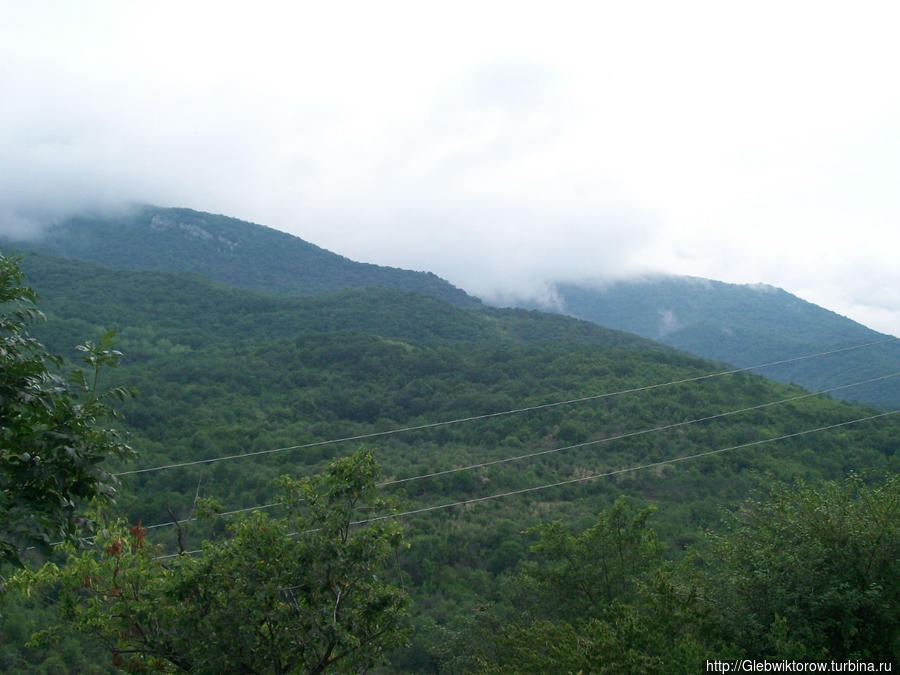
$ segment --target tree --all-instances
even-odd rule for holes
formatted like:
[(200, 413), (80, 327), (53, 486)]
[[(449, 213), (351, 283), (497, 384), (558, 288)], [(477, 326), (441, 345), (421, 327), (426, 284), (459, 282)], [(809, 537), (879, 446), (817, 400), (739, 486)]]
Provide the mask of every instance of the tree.
[(740, 652), (766, 658), (786, 658), (802, 660), (841, 659), (900, 660), (900, 476), (894, 475), (881, 485), (868, 486), (857, 476), (819, 486), (775, 486), (766, 498), (751, 501), (731, 519), (729, 530), (713, 538), (714, 546), (707, 560), (704, 596), (724, 638), (738, 646)]
[(593, 526), (574, 536), (561, 521), (533, 528), (539, 539), (531, 549), (536, 558), (522, 565), (522, 571), (513, 578), (512, 604), (482, 612), (469, 623), (463, 645), (444, 659), (450, 671), (491, 672), (693, 673), (700, 663), (698, 638), (693, 632), (691, 602), (682, 602), (671, 580), (676, 570), (663, 562), (663, 548), (647, 521), (653, 509), (632, 510), (622, 497), (609, 509), (601, 512)]
[(59, 584), (64, 616), (83, 631), (102, 640), (112, 652), (114, 665), (131, 668), (207, 672), (284, 673), (359, 672), (377, 663), (386, 650), (402, 643), (405, 593), (387, 582), (394, 551), (400, 543), (399, 526), (390, 518), (361, 522), (361, 514), (383, 513), (385, 505), (376, 495), (377, 466), (370, 452), (360, 451), (351, 457), (332, 462), (321, 475), (297, 481), (285, 477), (281, 481), (286, 518), (272, 518), (258, 512), (230, 526), (232, 538), (219, 543), (206, 542), (200, 555), (160, 559), (158, 547), (150, 546), (141, 525), (125, 528), (120, 524), (102, 531), (94, 549), (72, 556), (61, 570), (49, 563), (36, 576), (39, 583)]
[(548, 619), (557, 616), (569, 619), (602, 617), (605, 610), (616, 600), (622, 602), (631, 600), (638, 582), (647, 572), (658, 567), (662, 559), (663, 548), (657, 539), (655, 531), (647, 526), (647, 521), (653, 510), (649, 508), (633, 513), (623, 498), (619, 498), (610, 509), (600, 512), (594, 525), (577, 535), (570, 534), (566, 526), (557, 521), (533, 529), (540, 539), (531, 549), (537, 559), (525, 565), (521, 583), (527, 590), (525, 597), (530, 601), (537, 600), (545, 612), (549, 610)]
[(100, 394), (97, 389), (99, 372), (105, 367), (115, 365), (121, 353), (112, 349), (112, 332), (97, 342), (78, 346), (90, 371), (87, 378), (82, 370), (74, 370), (67, 380), (59, 374), (63, 361), (47, 352), (28, 332), (28, 326), (43, 317), (35, 307), (36, 294), (27, 286), (17, 260), (0, 255), (0, 559), (21, 565), (20, 552), (29, 545), (48, 551), (51, 543), (60, 539), (73, 541), (92, 524), (80, 514), (84, 505), (92, 499), (111, 500), (115, 493), (115, 478), (103, 465), (108, 458), (129, 456), (130, 450), (117, 430), (101, 425), (116, 414), (106, 401), (111, 397), (124, 397), (128, 392), (120, 387)]
[(643, 672), (696, 673), (710, 657), (728, 661), (747, 656), (768, 660), (894, 662), (900, 657), (900, 475), (893, 475), (880, 485), (869, 485), (857, 476), (818, 485), (774, 485), (765, 497), (749, 500), (701, 550), (671, 563), (661, 563), (652, 532), (647, 530), (640, 514), (633, 518), (617, 505), (592, 528), (573, 538), (559, 525), (544, 526), (534, 551), (542, 555), (515, 578), (534, 599), (521, 619), (494, 608), (472, 622), (486, 638), (446, 660), (456, 669), (483, 672)]

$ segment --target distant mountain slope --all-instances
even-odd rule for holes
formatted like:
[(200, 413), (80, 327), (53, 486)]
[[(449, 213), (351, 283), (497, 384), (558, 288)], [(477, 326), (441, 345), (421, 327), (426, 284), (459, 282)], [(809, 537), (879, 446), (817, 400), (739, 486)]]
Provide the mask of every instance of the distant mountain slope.
[(421, 293), (464, 306), (477, 306), (481, 302), (433, 274), (355, 262), (288, 234), (270, 228), (228, 217), (179, 208), (162, 208), (150, 206), (135, 206), (116, 215), (78, 215), (48, 227), (38, 241), (0, 241), (11, 246), (41, 250), (55, 255), (100, 263), (117, 268), (177, 272), (193, 272), (231, 286), (272, 292), (310, 295), (351, 288), (377, 286)]
[(401, 505), (408, 542), (394, 562), (411, 594), (412, 646), (395, 660), (398, 672), (430, 672), (446, 650), (448, 627), (454, 631), (525, 563), (532, 540), (522, 532), (556, 520), (579, 530), (597, 523), (597, 514), (622, 497), (639, 507), (655, 506), (653, 523), (675, 556), (761, 485), (800, 478), (808, 482), (854, 472), (875, 476), (897, 467), (900, 415), (866, 420), (867, 411), (745, 373), (718, 377), (718, 365), (637, 336), (561, 315), (480, 307), (464, 308), (420, 294), (382, 288), (348, 289), (315, 296), (279, 295), (228, 287), (193, 274), (108, 269), (102, 265), (28, 252), (21, 263), (29, 285), (36, 289), (48, 321), (34, 325), (34, 334), (54, 350), (76, 358), (72, 346), (114, 327), (124, 356), (118, 368), (102, 373), (101, 389), (121, 384), (134, 389), (138, 397), (115, 403), (138, 456), (123, 468), (143, 471), (123, 476), (117, 502), (128, 522), (152, 526), (148, 538), (173, 553), (182, 537), (187, 551), (223, 537), (226, 520), (193, 520), (198, 496), (214, 498), (224, 511), (276, 507), (271, 485), (279, 475), (310, 476), (332, 457), (348, 454), (363, 440), (382, 466), (384, 497)]
[(102, 265), (31, 251), (24, 254), (21, 265), (30, 285), (39, 290), (42, 308), (50, 320), (35, 327), (39, 336), (57, 351), (68, 351), (81, 339), (112, 328), (118, 332), (117, 343), (135, 357), (165, 349), (199, 349), (222, 343), (253, 343), (335, 331), (365, 333), (388, 339), (502, 344), (547, 341), (562, 344), (582, 344), (670, 354), (670, 348), (635, 335), (564, 316), (518, 309), (466, 308), (418, 293), (375, 287), (342, 290), (314, 296), (289, 296), (227, 287), (193, 274), (108, 269)]
[[(657, 277), (602, 285), (576, 284), (558, 284), (555, 288), (562, 313), (608, 327), (631, 332), (698, 355), (740, 366), (747, 366), (891, 338), (842, 316), (801, 299), (781, 289), (764, 285), (738, 285), (690, 277)], [(785, 382), (794, 382), (815, 391), (854, 380), (900, 371), (900, 341), (757, 371), (766, 376)], [(900, 382), (890, 381), (833, 393), (835, 397), (886, 407), (900, 406)]]

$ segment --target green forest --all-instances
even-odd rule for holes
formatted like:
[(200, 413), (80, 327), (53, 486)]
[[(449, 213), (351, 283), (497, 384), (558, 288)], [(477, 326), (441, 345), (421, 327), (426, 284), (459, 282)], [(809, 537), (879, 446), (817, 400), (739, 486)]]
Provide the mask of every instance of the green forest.
[[(741, 366), (788, 360), (758, 371), (768, 378), (817, 390), (840, 384), (854, 378), (854, 374), (891, 372), (900, 366), (900, 342), (778, 288), (762, 285), (739, 285), (698, 278), (661, 276), (599, 285), (557, 284), (553, 291), (564, 313), (609, 327), (631, 332), (695, 354)], [(900, 406), (900, 381), (887, 380), (836, 393), (835, 398), (887, 408)], [(876, 350), (848, 350), (814, 359), (792, 360), (798, 354), (812, 354), (871, 342), (885, 342)]]
[[(772, 381), (748, 369), (712, 362), (640, 337), (559, 315), (458, 303), (400, 288), (369, 286), (303, 295), (237, 288), (193, 274), (116, 269), (35, 252), (3, 260), (3, 524), (0, 669), (9, 672), (524, 672), (700, 672), (706, 660), (763, 659), (897, 661), (900, 656), (900, 418), (893, 409), (862, 408), (835, 396), (899, 376), (900, 372), (851, 372), (819, 393)], [(46, 492), (39, 464), (58, 456), (62, 472), (78, 472), (77, 491), (56, 486), (52, 505), (24, 500)]]

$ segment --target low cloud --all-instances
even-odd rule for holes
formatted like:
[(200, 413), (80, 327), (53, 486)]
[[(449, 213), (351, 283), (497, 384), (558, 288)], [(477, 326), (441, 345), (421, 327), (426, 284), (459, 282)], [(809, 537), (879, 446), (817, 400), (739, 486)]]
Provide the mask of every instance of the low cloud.
[[(35, 235), (42, 224), (76, 211), (140, 202), (217, 212), (275, 227), (356, 260), (432, 271), (471, 292), (499, 303), (522, 297), (552, 303), (551, 283), (664, 272), (710, 277), (738, 283), (768, 282), (883, 330), (900, 333), (900, 285), (893, 258), (900, 245), (892, 178), (897, 172), (896, 130), (900, 105), (890, 83), (897, 50), (887, 21), (823, 10), (816, 19), (830, 30), (797, 32), (809, 18), (801, 11), (774, 23), (762, 11), (744, 16), (754, 31), (707, 30), (687, 8), (664, 12), (654, 25), (628, 6), (583, 17), (515, 9), (477, 5), (445, 11), (436, 24), (432, 10), (408, 10), (428, 31), (400, 30), (380, 9), (365, 10), (353, 25), (328, 5), (284, 17), (215, 6), (87, 4), (49, 17), (22, 2), (0, 31), (0, 176), (0, 231), (18, 237)], [(879, 40), (856, 41), (835, 52), (831, 34), (849, 23), (883, 32)], [(768, 38), (762, 58), (752, 47)], [(811, 42), (798, 51), (796, 34)]]

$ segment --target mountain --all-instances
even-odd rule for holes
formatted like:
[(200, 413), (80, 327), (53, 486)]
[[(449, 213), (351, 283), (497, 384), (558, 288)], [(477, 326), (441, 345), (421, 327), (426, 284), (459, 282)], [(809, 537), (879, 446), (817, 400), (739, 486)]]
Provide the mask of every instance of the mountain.
[[(424, 493), (410, 485), (409, 499), (457, 498), (486, 490), (512, 489), (709, 448), (723, 447), (864, 416), (863, 411), (746, 373), (711, 377), (721, 366), (641, 337), (562, 315), (517, 309), (465, 308), (416, 293), (383, 288), (350, 289), (314, 296), (282, 295), (231, 288), (194, 275), (124, 270), (31, 252), (21, 261), (28, 283), (37, 289), (47, 321), (35, 327), (35, 334), (53, 350), (74, 359), (73, 345), (116, 329), (116, 346), (125, 353), (121, 366), (105, 375), (106, 384), (134, 387), (140, 396), (121, 405), (142, 467), (276, 448), (488, 414), (488, 420), (371, 440), (389, 477), (470, 465), (488, 459), (575, 444), (564, 453), (537, 454), (534, 460), (430, 482)], [(245, 467), (223, 465), (142, 476), (129, 507), (133, 520), (165, 521), (165, 500), (174, 505), (192, 497), (202, 476), (204, 488), (236, 505), (264, 502), (266, 480), (283, 471), (311, 470), (345, 446), (317, 447), (273, 456)], [(894, 431), (885, 429), (883, 437), (867, 437), (865, 459), (847, 445), (848, 431), (795, 442), (796, 454), (774, 449), (745, 453), (716, 465), (743, 468), (751, 454), (770, 470), (786, 477), (842, 467), (879, 467), (881, 447), (893, 447)], [(641, 495), (670, 505), (708, 484), (705, 473), (687, 472), (665, 482), (643, 475)], [(624, 434), (623, 440), (595, 447), (581, 442)], [(670, 431), (626, 437), (636, 430), (671, 426)], [(533, 408), (528, 414), (492, 417), (498, 411)], [(547, 402), (583, 400), (580, 404), (544, 407)], [(863, 379), (869, 374), (847, 373), (845, 383)], [(800, 396), (805, 398), (769, 408), (770, 403)], [(719, 418), (723, 412), (738, 409), (748, 411)], [(566, 510), (569, 498), (554, 503)], [(692, 418), (703, 422), (680, 428)]]
[(228, 217), (181, 208), (164, 208), (142, 205), (116, 212), (75, 215), (46, 227), (39, 238), (27, 241), (0, 238), (0, 243), (9, 247), (35, 249), (63, 257), (95, 262), (121, 269), (192, 272), (237, 288), (310, 295), (345, 289), (375, 286), (418, 292), (462, 306), (477, 306), (481, 302), (433, 274), (356, 262), (318, 247), (297, 237), (270, 228)]
[(641, 337), (565, 316), (521, 309), (500, 309), (482, 306), (468, 308), (415, 292), (373, 286), (312, 295), (284, 295), (231, 287), (191, 274), (113, 269), (94, 263), (54, 256), (36, 251), (26, 251), (20, 264), (30, 285), (39, 290), (41, 306), (49, 321), (36, 327), (38, 335), (52, 350), (69, 351), (79, 338), (115, 329), (118, 341), (131, 356), (143, 357), (149, 335), (164, 340), (168, 348), (208, 349), (221, 344), (250, 344), (311, 334), (327, 334), (337, 331), (377, 335), (387, 339), (499, 344), (544, 341), (566, 344), (596, 344), (646, 351), (671, 353), (669, 348)]
[[(228, 217), (179, 208), (135, 206), (115, 214), (76, 215), (46, 227), (40, 240), (7, 244), (121, 269), (168, 272), (190, 272), (234, 288), (313, 297), (360, 288), (382, 288), (421, 294), (459, 307), (478, 308), (481, 302), (433, 274), (358, 263), (276, 230)], [(703, 357), (744, 367), (886, 340), (886, 336), (776, 288), (762, 285), (745, 286), (689, 277), (658, 277), (599, 285), (560, 283), (554, 287), (560, 313), (647, 338)], [(759, 370), (762, 375), (815, 390), (829, 389), (849, 381), (900, 371), (900, 343), (894, 342)], [(892, 380), (833, 392), (832, 396), (885, 408), (900, 407), (900, 385)], [(414, 316), (406, 315), (411, 323), (421, 322)], [(184, 279), (164, 282), (183, 285)]]
[[(187, 550), (227, 536), (228, 512), (258, 507), (277, 514), (271, 484), (279, 475), (310, 476), (328, 460), (364, 443), (377, 457), (384, 473), (383, 495), (404, 510), (407, 547), (396, 554), (395, 569), (412, 596), (410, 647), (392, 657), (392, 672), (438, 672), (450, 638), (487, 605), (503, 600), (499, 593), (534, 556), (532, 527), (558, 520), (580, 531), (621, 498), (636, 507), (655, 506), (652, 523), (675, 558), (757, 488), (775, 481), (814, 481), (857, 473), (876, 477), (897, 468), (900, 417), (873, 417), (869, 411), (747, 373), (721, 374), (719, 365), (646, 339), (559, 314), (458, 305), (410, 291), (375, 287), (344, 289), (314, 296), (267, 293), (230, 287), (194, 274), (113, 269), (99, 264), (28, 252), (20, 263), (47, 319), (33, 330), (52, 350), (76, 357), (72, 346), (116, 328), (116, 347), (125, 353), (118, 368), (100, 374), (100, 389), (123, 384), (137, 391), (137, 397), (117, 403), (137, 457), (118, 469), (142, 470), (122, 475), (118, 503), (128, 522), (148, 525), (148, 541), (174, 551), (183, 537)], [(200, 496), (214, 498), (225, 514), (209, 522), (192, 518)], [(0, 659), (8, 652), (6, 634), (0, 638)]]
[[(815, 391), (837, 386), (846, 381), (900, 371), (900, 342), (835, 313), (801, 299), (781, 289), (766, 285), (739, 285), (692, 277), (663, 276), (601, 284), (558, 283), (553, 287), (560, 312), (604, 326), (630, 332), (700, 356), (743, 367), (876, 342), (883, 343), (837, 353), (830, 356), (760, 369), (758, 373), (783, 382), (794, 382)], [(836, 397), (886, 408), (900, 407), (900, 382), (888, 381), (832, 393)]]

